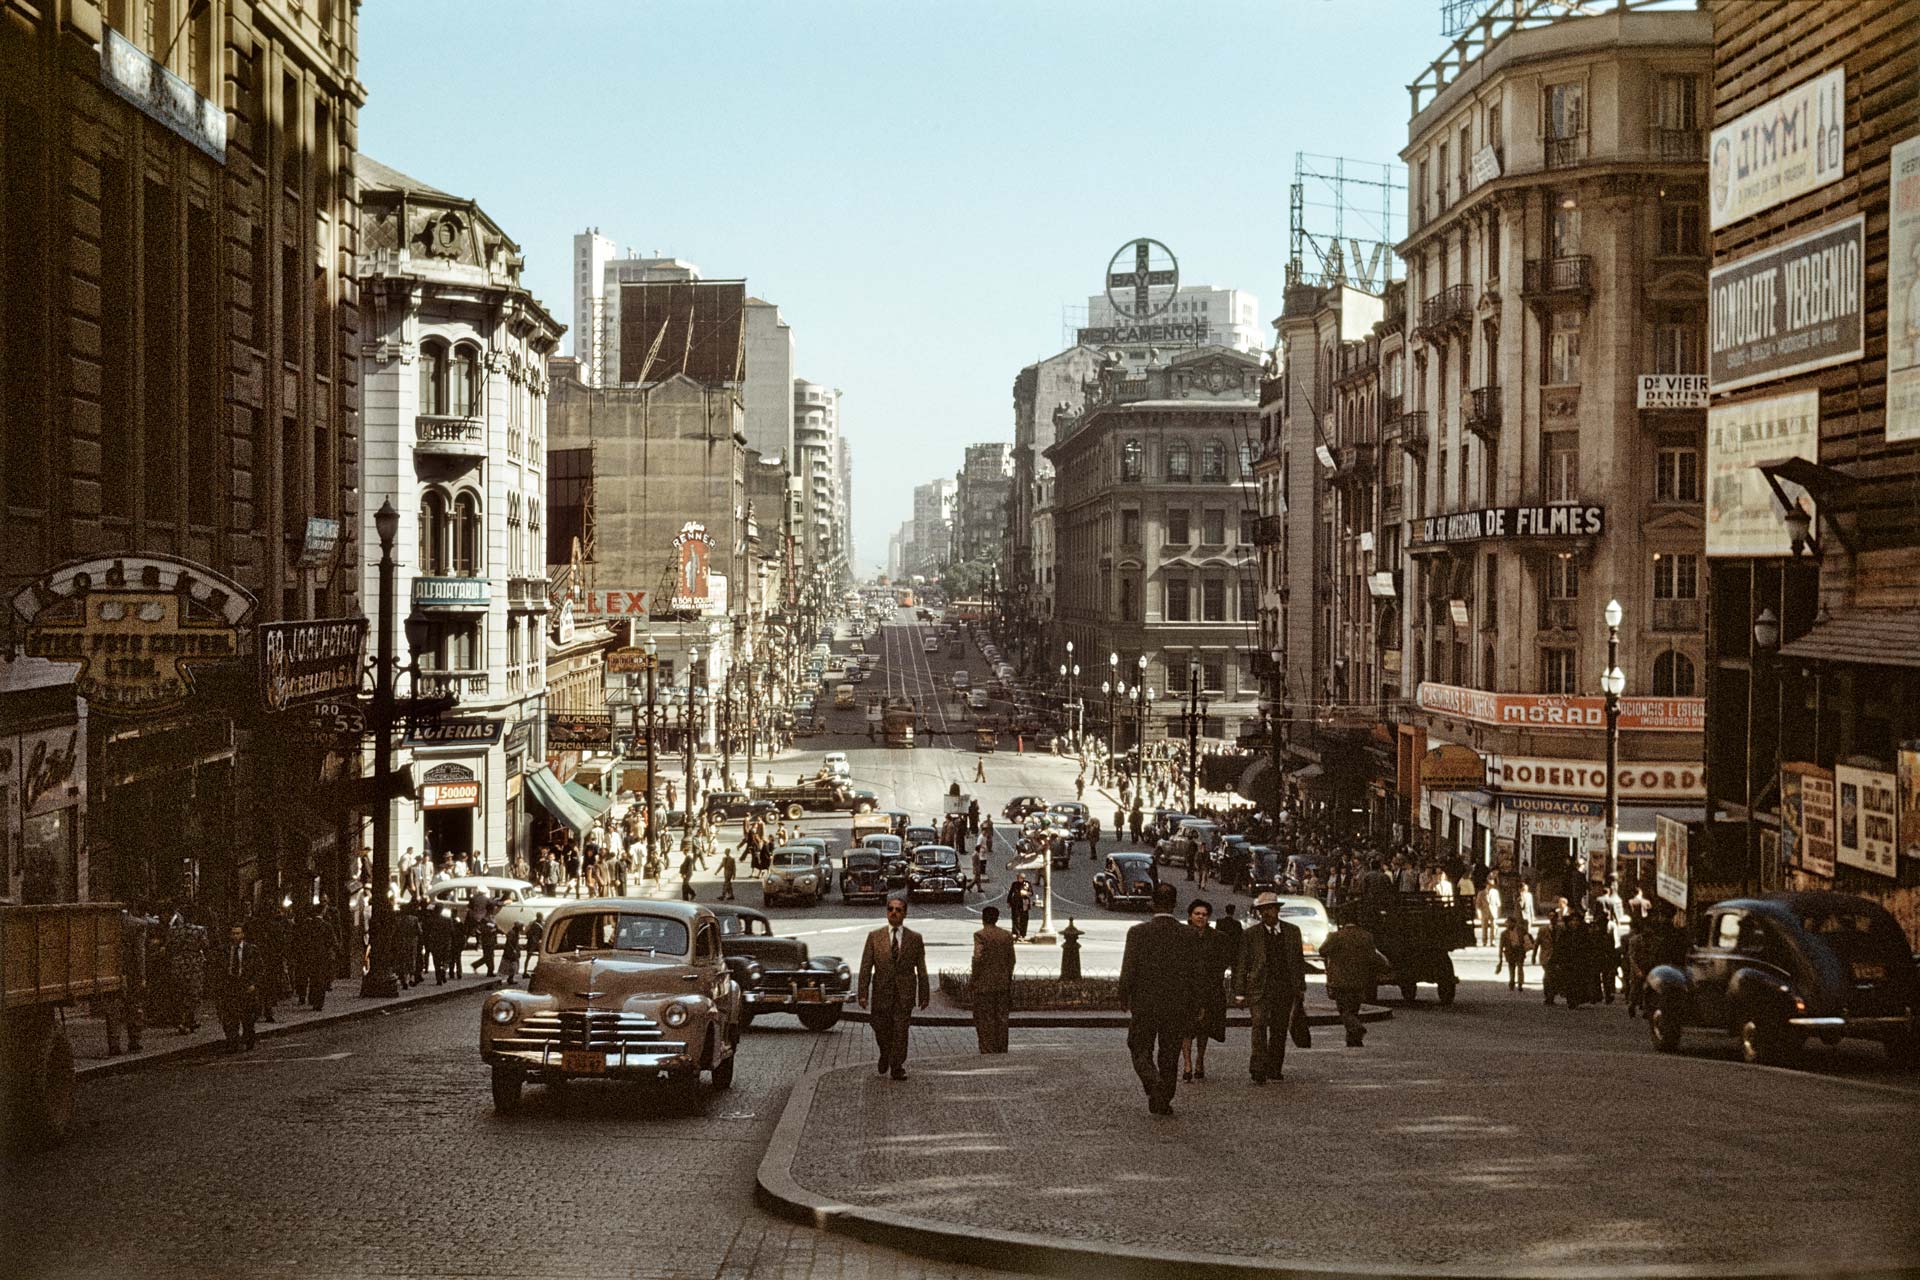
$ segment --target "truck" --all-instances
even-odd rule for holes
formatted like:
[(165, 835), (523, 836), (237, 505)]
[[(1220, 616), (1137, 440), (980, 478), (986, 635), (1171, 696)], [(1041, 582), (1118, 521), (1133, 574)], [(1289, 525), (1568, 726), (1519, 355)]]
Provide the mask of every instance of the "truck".
[(856, 799), (851, 787), (844, 782), (827, 777), (815, 777), (790, 786), (775, 786), (758, 789), (753, 795), (753, 800), (769, 802), (788, 819), (797, 820), (807, 812), (834, 812), (857, 811), (861, 805), (870, 803), (863, 797)]
[(897, 698), (889, 700), (882, 712), (886, 746), (912, 749), (914, 742), (916, 713), (912, 700)]
[(48, 1147), (63, 1141), (71, 1124), (75, 1097), (75, 1058), (56, 1011), (80, 1001), (121, 995), (126, 981), (122, 965), (123, 909), (115, 903), (0, 905), (0, 1051), (4, 1052), (5, 1113), (14, 1139), (26, 1145)]
[(1474, 945), (1474, 908), (1471, 899), (1456, 899), (1429, 892), (1404, 892), (1350, 902), (1346, 906), (1353, 919), (1373, 934), (1377, 950), (1391, 963), (1392, 971), (1383, 981), (1397, 986), (1408, 1003), (1415, 1002), (1418, 984), (1429, 981), (1435, 985), (1440, 1004), (1451, 1005), (1459, 982), (1449, 953)]

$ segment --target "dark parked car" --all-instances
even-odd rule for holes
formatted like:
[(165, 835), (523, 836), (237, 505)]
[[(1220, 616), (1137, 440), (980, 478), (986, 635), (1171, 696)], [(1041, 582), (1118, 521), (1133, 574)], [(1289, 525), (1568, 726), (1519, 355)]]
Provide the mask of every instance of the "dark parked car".
[(913, 899), (948, 896), (958, 903), (964, 901), (968, 878), (962, 870), (958, 853), (948, 846), (928, 844), (914, 850), (908, 870), (908, 892)]
[(1150, 905), (1157, 877), (1152, 857), (1146, 853), (1129, 851), (1107, 855), (1103, 868), (1093, 877), (1093, 891), (1096, 904), (1109, 909)]
[(749, 958), (754, 964), (746, 971), (734, 970), (744, 993), (745, 1022), (750, 1023), (755, 1016), (773, 1013), (793, 1013), (809, 1031), (827, 1031), (839, 1021), (844, 1003), (852, 996), (852, 978), (848, 965), (837, 956), (810, 956), (808, 946), (798, 939), (775, 936), (771, 918), (753, 908), (727, 903), (704, 904), (720, 921), (723, 956)]
[(1075, 839), (1084, 838), (1089, 812), (1085, 804), (1075, 801), (1061, 801), (1048, 806), (1049, 812), (1059, 815), (1066, 819), (1067, 828)]
[(1701, 913), (1684, 966), (1658, 966), (1648, 976), (1651, 1037), (1657, 1050), (1674, 1052), (1686, 1026), (1731, 1032), (1749, 1063), (1791, 1062), (1811, 1035), (1833, 1045), (1847, 1037), (1878, 1039), (1895, 1061), (1916, 1064), (1916, 1007), (1920, 985), (1913, 953), (1898, 923), (1882, 906), (1863, 898), (1828, 891), (1725, 900)]
[(884, 901), (889, 894), (904, 889), (907, 880), (905, 856), (897, 852), (898, 838), (875, 836), (869, 840), (894, 840), (895, 850), (871, 846), (849, 849), (843, 858), (839, 881), (843, 901), (849, 903), (861, 900)]
[(896, 809), (888, 809), (878, 811), (890, 820), (892, 830), (894, 834), (904, 836), (905, 831), (913, 822), (912, 815), (907, 811)]
[(1003, 809), (1003, 817), (1008, 821), (1017, 822), (1033, 811), (1046, 809), (1048, 802), (1036, 795), (1022, 795), (1010, 799)]
[(904, 844), (909, 853), (924, 845), (930, 845), (938, 842), (939, 834), (935, 827), (917, 824), (906, 827), (902, 834)]
[(704, 806), (704, 812), (724, 820), (765, 818), (770, 819), (776, 817), (777, 809), (770, 801), (754, 798), (741, 791), (717, 791), (708, 793)]

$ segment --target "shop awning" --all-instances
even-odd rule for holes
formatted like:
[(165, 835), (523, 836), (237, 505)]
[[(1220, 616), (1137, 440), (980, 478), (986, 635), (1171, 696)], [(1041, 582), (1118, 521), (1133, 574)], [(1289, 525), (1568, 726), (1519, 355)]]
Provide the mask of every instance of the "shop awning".
[(1871, 666), (1896, 666), (1920, 669), (1920, 610), (1850, 608), (1835, 611), (1824, 621), (1819, 621), (1805, 634), (1779, 649), (1782, 658), (1848, 663)]
[(564, 790), (571, 796), (589, 813), (596, 819), (606, 812), (611, 806), (610, 799), (575, 781), (569, 780), (563, 784)]
[(549, 767), (543, 765), (525, 776), (526, 789), (550, 815), (582, 837), (594, 825), (595, 814), (583, 807), (556, 778)]
[(1655, 817), (1662, 816), (1683, 823), (1700, 822), (1705, 816), (1705, 805), (1647, 806), (1622, 806), (1617, 809), (1616, 838), (1620, 840), (1653, 840), (1655, 833)]
[(1310, 784), (1324, 775), (1324, 768), (1319, 763), (1310, 763), (1288, 773), (1289, 780), (1301, 785)]

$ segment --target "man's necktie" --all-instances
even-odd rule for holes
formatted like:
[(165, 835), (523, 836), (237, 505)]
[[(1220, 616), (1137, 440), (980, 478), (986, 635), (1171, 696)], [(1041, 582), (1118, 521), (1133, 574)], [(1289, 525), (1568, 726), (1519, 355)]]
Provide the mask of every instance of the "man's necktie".
[(232, 976), (238, 977), (241, 972), (241, 955), (239, 947), (232, 948), (230, 959), (230, 972)]
[(899, 956), (899, 934), (897, 929), (891, 932), (892, 941), (891, 944), (891, 958), (894, 963), (897, 963)]

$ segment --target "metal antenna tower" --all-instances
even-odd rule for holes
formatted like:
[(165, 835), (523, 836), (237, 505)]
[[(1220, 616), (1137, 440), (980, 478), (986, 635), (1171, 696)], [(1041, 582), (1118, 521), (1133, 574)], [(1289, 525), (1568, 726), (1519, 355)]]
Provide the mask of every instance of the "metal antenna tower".
[[(1393, 247), (1404, 231), (1406, 184), (1397, 165), (1296, 152), (1294, 178), (1290, 190), (1289, 257), (1286, 276), (1288, 286), (1304, 283), (1321, 287), (1344, 283), (1370, 293), (1383, 293), (1387, 283), (1403, 274)], [(1361, 235), (1348, 235), (1349, 214), (1356, 220)], [(1316, 199), (1309, 200), (1309, 184)]]

